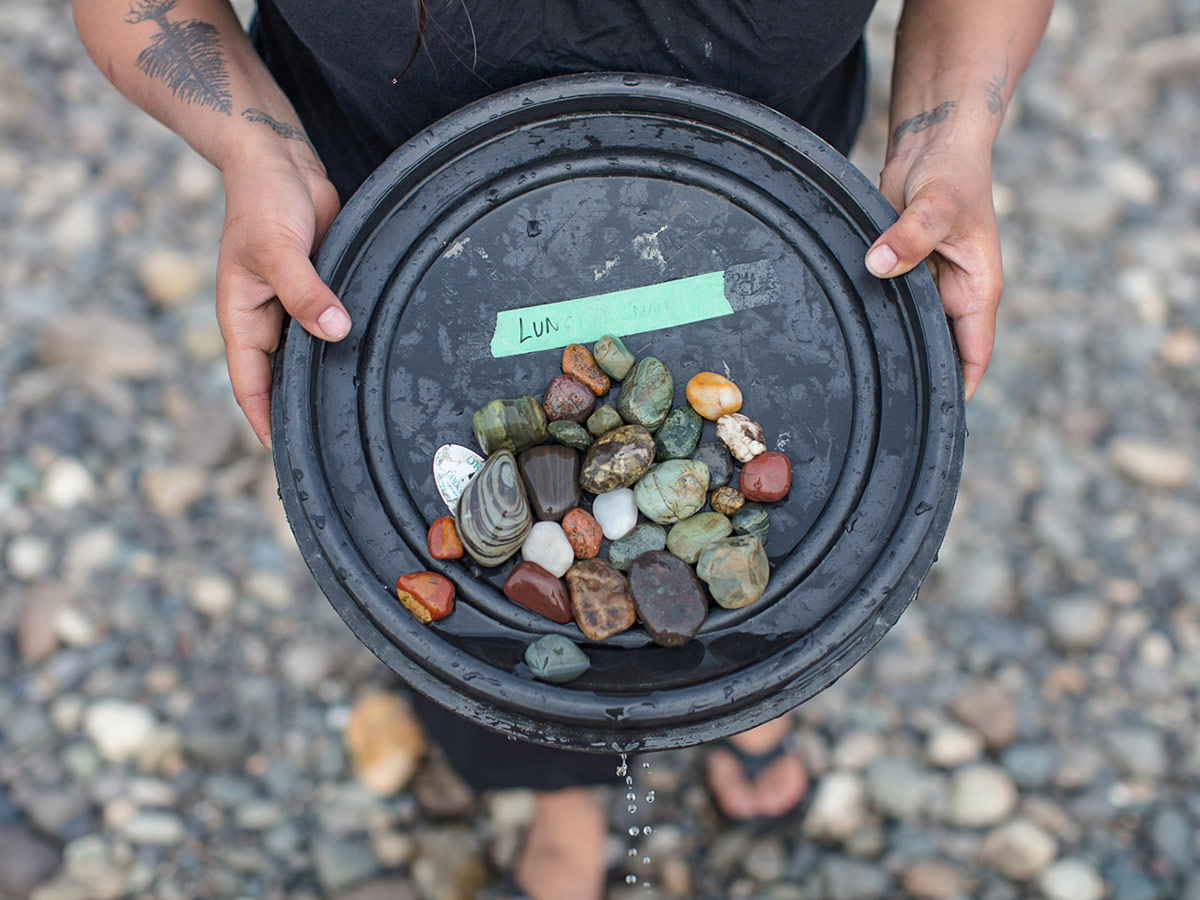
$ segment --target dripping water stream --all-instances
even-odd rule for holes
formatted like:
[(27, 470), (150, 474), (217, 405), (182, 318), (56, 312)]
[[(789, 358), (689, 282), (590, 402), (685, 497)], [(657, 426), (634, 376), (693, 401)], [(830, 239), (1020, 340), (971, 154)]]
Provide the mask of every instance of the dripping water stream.
[[(623, 780), (628, 813), (633, 817), (638, 811), (638, 798), (633, 774), (629, 770), (628, 755), (621, 752), (621, 761), (616, 771), (618, 778)], [(632, 838), (652, 835), (652, 825), (639, 826), (635, 824), (628, 827), (628, 835)], [(635, 885), (640, 880), (643, 888), (649, 889), (651, 885), (648, 876), (641, 878), (636, 874), (631, 872), (625, 876), (626, 884)], [(629, 848), (627, 856), (631, 859), (636, 859), (639, 855), (639, 850), (636, 844)], [(644, 803), (649, 804), (655, 801), (655, 790), (648, 790), (644, 797)], [(652, 861), (648, 852), (641, 856), (641, 865), (648, 868)], [(649, 774), (651, 765), (649, 761), (642, 761), (641, 766), (645, 774)]]

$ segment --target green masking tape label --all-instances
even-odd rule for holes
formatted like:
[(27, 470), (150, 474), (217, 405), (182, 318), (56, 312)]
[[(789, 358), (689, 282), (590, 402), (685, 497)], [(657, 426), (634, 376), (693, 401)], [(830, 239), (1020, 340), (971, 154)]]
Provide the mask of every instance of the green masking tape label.
[(561, 347), (574, 343), (590, 343), (607, 334), (624, 336), (672, 327), (732, 314), (734, 310), (725, 294), (726, 279), (724, 270), (683, 278), (648, 286), (499, 312), (490, 346), (492, 356), (496, 358)]

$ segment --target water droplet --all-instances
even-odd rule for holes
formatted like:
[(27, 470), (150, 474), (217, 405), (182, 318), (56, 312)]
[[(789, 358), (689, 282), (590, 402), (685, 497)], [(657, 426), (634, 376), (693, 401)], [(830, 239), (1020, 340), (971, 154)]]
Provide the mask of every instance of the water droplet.
[(636, 801), (636, 794), (632, 791), (626, 794), (626, 799), (629, 801)]
[(616, 770), (617, 777), (625, 777), (628, 770), (627, 761), (627, 753), (621, 753), (620, 756), (621, 761)]
[(625, 779), (626, 786), (632, 786), (633, 782), (633, 778), (631, 775), (627, 775)]
[(642, 859), (642, 864), (645, 865), (649, 865), (651, 861), (651, 857), (649, 856), (644, 856)]
[(643, 830), (643, 834), (644, 834), (648, 835), (652, 833), (651, 826), (647, 825)]
[(531, 238), (539, 236), (542, 232), (542, 228), (541, 223), (537, 220), (528, 220), (526, 230), (527, 236)]
[(625, 877), (626, 884), (636, 884), (638, 880), (636, 875), (630, 874)]
[(640, 829), (636, 826), (631, 826), (628, 830), (628, 834), (631, 836), (636, 836), (640, 833)]
[(629, 848), (627, 855), (632, 858), (636, 856), (638, 852), (637, 848)]
[(650, 762), (646, 761), (641, 764), (643, 769), (648, 770), (650, 769)]
[(392, 84), (398, 84), (398, 77), (393, 77), (391, 81)]
[(646, 889), (650, 888), (651, 886), (649, 882), (647, 881), (643, 881), (642, 883), (642, 887)]
[(651, 803), (655, 802), (655, 791), (651, 790), (646, 795), (645, 799), (647, 803)]
[(633, 814), (637, 812), (637, 808), (636, 804), (631, 804), (627, 807), (627, 811), (629, 814)]

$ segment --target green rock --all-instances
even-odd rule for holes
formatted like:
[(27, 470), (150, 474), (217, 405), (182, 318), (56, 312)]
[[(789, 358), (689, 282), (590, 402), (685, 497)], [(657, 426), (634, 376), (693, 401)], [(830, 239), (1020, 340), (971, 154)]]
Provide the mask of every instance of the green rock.
[(634, 486), (635, 500), (640, 511), (652, 521), (665, 525), (677, 523), (700, 511), (706, 502), (709, 475), (707, 467), (703, 463), (689, 459), (670, 459), (656, 466), (644, 475)]
[(540, 402), (529, 394), (517, 398), (492, 400), (473, 415), (474, 433), (485, 458), (500, 450), (509, 450), (514, 454), (544, 441), (547, 431), (547, 420)]
[(569, 420), (560, 420), (549, 423), (547, 431), (560, 443), (578, 450), (587, 451), (592, 444), (593, 438), (583, 426)]
[(665, 549), (667, 539), (666, 530), (658, 524), (643, 523), (638, 525), (630, 532), (616, 541), (612, 542), (609, 548), (609, 562), (617, 569), (626, 572), (630, 569), (633, 560), (647, 552)]
[(675, 556), (689, 564), (695, 564), (703, 550), (714, 543), (730, 535), (732, 528), (730, 521), (726, 516), (716, 512), (701, 512), (674, 525), (668, 533), (666, 548)]
[(553, 683), (563, 683), (576, 679), (590, 668), (590, 660), (578, 646), (566, 637), (558, 634), (548, 634), (527, 647), (523, 658), (536, 678)]
[(765, 590), (769, 577), (769, 564), (766, 554), (757, 538), (752, 535), (741, 535), (722, 539), (700, 553), (696, 569), (698, 576), (705, 581), (714, 600), (721, 606), (728, 609), (736, 609), (744, 607), (759, 599)]
[(609, 334), (602, 337), (594, 346), (592, 352), (597, 363), (604, 372), (614, 379), (619, 381), (624, 379), (634, 364), (635, 358), (619, 337)]
[(746, 534), (755, 536), (765, 549), (770, 528), (770, 518), (768, 509), (764, 506), (754, 503), (747, 503), (731, 517), (734, 534)]
[(689, 457), (696, 448), (700, 438), (704, 422), (703, 418), (689, 406), (679, 406), (670, 412), (655, 434), (656, 457), (658, 461)]
[(654, 446), (652, 437), (646, 429), (636, 425), (626, 425), (613, 430), (596, 440), (586, 454), (580, 473), (580, 484), (585, 491), (598, 494), (633, 485), (647, 470), (653, 462)]
[(591, 435), (597, 438), (625, 424), (616, 409), (610, 404), (604, 404), (595, 411), (586, 421), (586, 426)]
[(636, 363), (622, 384), (616, 400), (616, 408), (624, 422), (641, 425), (652, 432), (664, 422), (670, 410), (674, 392), (674, 383), (670, 372), (664, 363), (653, 357), (646, 357)]

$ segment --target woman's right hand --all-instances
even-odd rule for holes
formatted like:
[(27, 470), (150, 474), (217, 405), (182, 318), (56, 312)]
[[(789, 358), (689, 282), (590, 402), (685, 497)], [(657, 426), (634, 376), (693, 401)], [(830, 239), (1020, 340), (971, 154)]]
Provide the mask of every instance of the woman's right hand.
[(227, 364), (235, 398), (260, 441), (270, 448), (271, 356), (278, 348), (285, 312), (314, 337), (337, 342), (349, 333), (352, 323), (343, 305), (317, 274), (309, 258), (339, 210), (339, 198), (322, 165), (307, 147), (280, 148), (278, 141), (248, 148), (223, 166), (226, 210), (218, 260), (216, 286), (217, 319), (226, 347)]

